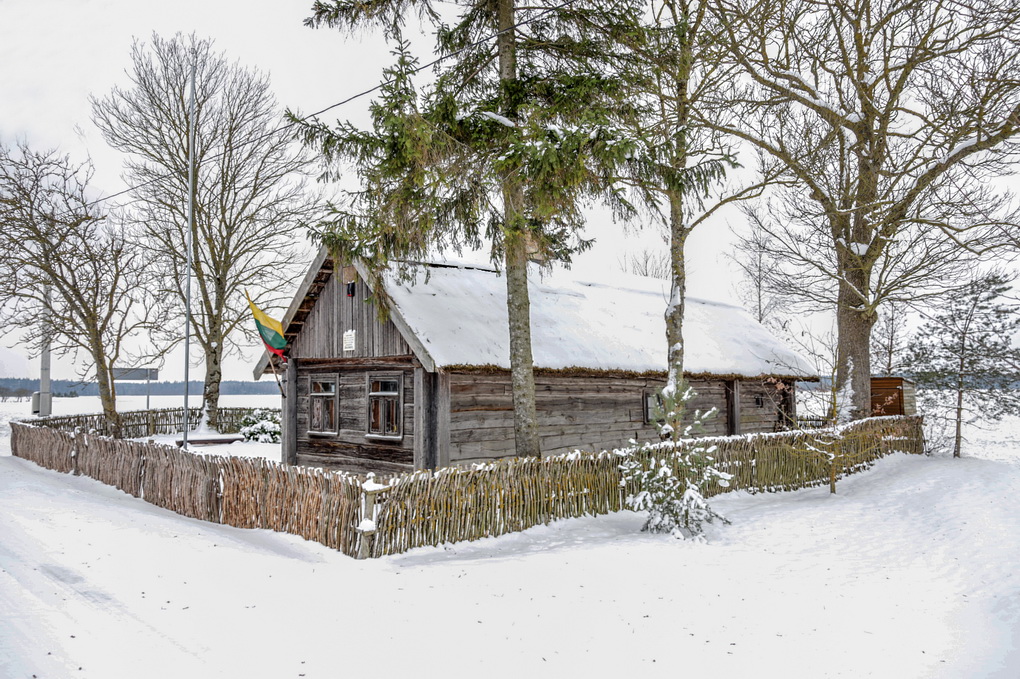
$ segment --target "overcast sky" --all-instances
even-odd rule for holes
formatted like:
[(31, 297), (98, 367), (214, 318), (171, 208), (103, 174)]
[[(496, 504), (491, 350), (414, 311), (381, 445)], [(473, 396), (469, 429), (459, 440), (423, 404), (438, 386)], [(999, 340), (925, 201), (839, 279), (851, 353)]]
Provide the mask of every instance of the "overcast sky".
[[(379, 83), (382, 68), (389, 63), (388, 49), (379, 36), (367, 34), (354, 39), (326, 29), (313, 30), (302, 26), (312, 0), (175, 0), (171, 2), (148, 2), (136, 0), (0, 0), (0, 137), (6, 143), (21, 137), (37, 148), (57, 148), (78, 158), (90, 155), (96, 167), (94, 186), (106, 196), (126, 188), (120, 177), (122, 157), (107, 147), (90, 120), (89, 95), (103, 96), (115, 85), (126, 85), (130, 49), (134, 40), (148, 41), (154, 31), (165, 37), (180, 31), (214, 39), (217, 49), (242, 65), (269, 73), (273, 90), (281, 104), (304, 113), (318, 111)], [(734, 277), (723, 254), (730, 248), (729, 220), (742, 221), (731, 213), (697, 231), (688, 243), (692, 294), (732, 301)], [(603, 217), (594, 217), (592, 231), (598, 242), (595, 250), (580, 257), (575, 266), (611, 278), (622, 255), (661, 243), (652, 230), (629, 234)], [(28, 361), (15, 336), (0, 338), (0, 376), (38, 376), (38, 360)], [(227, 359), (225, 379), (249, 379), (258, 348), (252, 347), (245, 357)], [(325, 119), (350, 118), (357, 123), (364, 122), (367, 97), (326, 114)], [(53, 378), (74, 378), (74, 366), (68, 361), (55, 359)], [(182, 379), (183, 358), (173, 359), (161, 375), (165, 379)], [(430, 60), (431, 54), (419, 53), (423, 62)]]

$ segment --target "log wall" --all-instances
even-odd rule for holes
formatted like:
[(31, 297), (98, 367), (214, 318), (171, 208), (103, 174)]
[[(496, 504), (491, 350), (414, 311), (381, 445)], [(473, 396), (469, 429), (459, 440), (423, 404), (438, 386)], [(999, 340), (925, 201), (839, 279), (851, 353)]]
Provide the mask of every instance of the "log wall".
[[(296, 454), (298, 465), (356, 472), (397, 473), (412, 470), (415, 439), (415, 383), (412, 357), (406, 356), (387, 360), (370, 360), (366, 359), (322, 361), (303, 360), (296, 363)], [(402, 375), (402, 438), (398, 441), (373, 439), (366, 436), (368, 411), (367, 379), (369, 374)], [(338, 432), (329, 434), (309, 432), (310, 404), (309, 388), (312, 379), (337, 379), (337, 410)]]
[[(552, 455), (577, 449), (604, 450), (626, 446), (631, 439), (641, 441), (658, 440), (658, 431), (654, 424), (645, 422), (645, 394), (655, 392), (664, 386), (663, 380), (649, 378), (537, 375), (535, 379), (540, 441), (543, 455)], [(514, 451), (513, 412), (509, 374), (454, 373), (450, 375), (449, 464), (461, 464), (512, 456)], [(783, 401), (775, 386), (748, 379), (742, 382), (740, 391), (741, 433), (770, 432), (783, 428)], [(705, 411), (715, 406), (718, 411), (698, 435), (721, 436), (731, 432), (727, 405), (727, 382), (723, 380), (691, 380), (697, 395), (688, 408)]]

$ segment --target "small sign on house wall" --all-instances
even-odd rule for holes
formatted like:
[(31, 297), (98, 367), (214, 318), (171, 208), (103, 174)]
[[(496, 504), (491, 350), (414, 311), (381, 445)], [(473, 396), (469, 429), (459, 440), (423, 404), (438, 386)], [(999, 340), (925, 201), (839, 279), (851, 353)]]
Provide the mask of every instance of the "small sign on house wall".
[(344, 332), (342, 337), (343, 351), (355, 351), (356, 343), (356, 331), (353, 329)]

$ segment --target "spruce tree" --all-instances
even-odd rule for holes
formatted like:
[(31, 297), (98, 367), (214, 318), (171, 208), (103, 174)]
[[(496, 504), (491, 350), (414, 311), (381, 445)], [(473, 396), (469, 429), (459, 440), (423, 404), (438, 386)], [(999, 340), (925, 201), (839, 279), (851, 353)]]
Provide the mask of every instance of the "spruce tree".
[(1020, 328), (1020, 305), (1008, 302), (1004, 296), (1009, 292), (1013, 278), (998, 272), (976, 278), (948, 298), (938, 312), (931, 316), (915, 335), (909, 347), (906, 368), (915, 378), (917, 387), (952, 394), (951, 417), (955, 425), (953, 456), (960, 457), (964, 417), (968, 413), (995, 421), (1007, 414), (1020, 414), (1020, 392), (1016, 389), (1020, 375), (1020, 350), (1012, 343)]
[[(378, 271), (395, 260), (427, 256), (437, 248), (479, 244), (484, 237), (492, 243), (492, 258), (502, 265), (506, 279), (516, 448), (519, 457), (540, 454), (535, 411), (527, 264), (530, 258), (565, 261), (590, 244), (579, 235), (584, 223), (581, 210), (590, 199), (606, 199), (618, 214), (632, 210), (611, 179), (634, 155), (634, 144), (615, 122), (629, 110), (611, 65), (616, 53), (610, 32), (593, 30), (635, 15), (627, 0), (593, 3), (582, 0), (553, 4), (540, 2), (522, 6), (514, 0), (470, 1), (459, 4), (455, 20), (448, 24), (432, 1), (317, 2), (307, 24), (350, 31), (379, 26), (394, 43), (396, 60), (372, 109), (372, 129), (360, 130), (346, 122), (332, 128), (317, 121), (301, 123), (306, 143), (320, 151), (327, 163), (326, 179), (340, 177), (344, 161), (356, 166), (362, 185), (345, 204), (333, 206), (332, 217), (314, 232), (339, 258), (359, 257)], [(416, 85), (413, 78), (419, 67), (402, 38), (401, 26), (411, 12), (436, 29), (436, 53), (447, 58), (436, 65), (436, 79), (427, 89)]]

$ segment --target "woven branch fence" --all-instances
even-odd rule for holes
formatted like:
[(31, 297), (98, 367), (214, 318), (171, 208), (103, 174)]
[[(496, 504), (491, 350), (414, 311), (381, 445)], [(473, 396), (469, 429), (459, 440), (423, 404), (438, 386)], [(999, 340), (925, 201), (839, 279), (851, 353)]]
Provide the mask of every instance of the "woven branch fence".
[[(184, 431), (184, 407), (150, 410), (120, 412), (122, 422), (122, 437), (127, 438), (139, 438), (161, 434), (174, 434)], [(102, 414), (84, 414), (80, 415), (55, 416), (33, 420), (32, 424), (65, 432), (84, 431), (106, 436), (110, 434), (107, 421)], [(257, 410), (274, 410), (278, 413), (280, 409), (227, 407), (220, 407), (218, 411), (217, 429), (221, 434), (237, 433), (240, 429), (243, 418)], [(188, 408), (188, 421), (189, 429), (195, 429), (202, 421), (202, 408)]]
[(88, 476), (151, 503), (189, 517), (241, 528), (263, 528), (300, 535), (351, 555), (357, 555), (360, 535), (356, 529), (360, 521), (363, 479), (337, 472), (283, 465), (258, 458), (241, 458), (199, 455), (166, 445), (112, 438), (91, 433), (61, 431), (23, 422), (12, 422), (12, 453), (52, 470)]
[[(285, 465), (263, 459), (198, 455), (167, 446), (50, 429), (35, 423), (12, 423), (12, 453), (53, 470), (87, 475), (152, 503), (190, 517), (242, 528), (262, 528), (295, 534), (359, 558), (384, 556), (419, 547), (511, 533), (562, 518), (604, 514), (624, 509), (626, 496), (638, 489), (623, 484), (619, 466), (624, 455), (638, 456), (644, 460), (669, 459), (675, 451), (672, 443), (653, 444), (610, 452), (574, 453), (547, 458), (512, 458), (465, 468), (455, 467), (397, 475), (382, 482), (346, 473)], [(830, 484), (834, 490), (837, 479), (866, 468), (890, 452), (922, 453), (921, 417), (877, 417), (834, 428), (682, 441), (679, 446), (712, 447), (715, 468), (733, 475), (728, 488), (704, 488), (706, 496), (739, 488), (758, 493)]]

